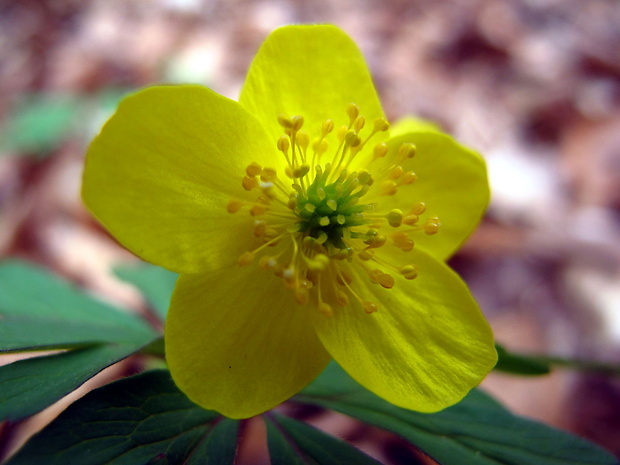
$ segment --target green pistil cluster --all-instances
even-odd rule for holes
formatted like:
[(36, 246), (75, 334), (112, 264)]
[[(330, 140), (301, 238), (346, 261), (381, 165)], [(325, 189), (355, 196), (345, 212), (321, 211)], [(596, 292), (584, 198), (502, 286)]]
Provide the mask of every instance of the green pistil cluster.
[(295, 214), (299, 217), (298, 230), (319, 243), (324, 245), (330, 255), (336, 255), (343, 251), (351, 250), (345, 240), (350, 239), (367, 239), (367, 233), (354, 232), (351, 228), (371, 224), (370, 220), (364, 218), (364, 213), (374, 208), (374, 204), (360, 204), (360, 200), (366, 193), (373, 180), (370, 174), (366, 171), (349, 173), (343, 169), (336, 180), (330, 183), (331, 165), (327, 164), (324, 172), (317, 165), (317, 171), (314, 181), (305, 189), (296, 189), (292, 204)]

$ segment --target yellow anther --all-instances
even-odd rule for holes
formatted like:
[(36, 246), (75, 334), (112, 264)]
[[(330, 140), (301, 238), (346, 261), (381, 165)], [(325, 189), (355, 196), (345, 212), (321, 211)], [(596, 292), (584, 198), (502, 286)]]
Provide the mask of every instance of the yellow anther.
[(252, 177), (259, 176), (257, 175), (261, 174), (262, 168), (258, 163), (254, 162), (251, 163), (251, 164), (246, 167), (246, 172), (247, 176)]
[(246, 176), (244, 176), (242, 180), (242, 185), (245, 190), (249, 191), (259, 186), (259, 185), (258, 181), (254, 178)]
[(378, 284), (383, 274), (384, 273), (377, 269), (376, 269), (369, 271), (369, 277), (372, 282)]
[(390, 226), (395, 227), (400, 227), (402, 223), (403, 218), (403, 214), (401, 210), (397, 209), (392, 209), (386, 216), (387, 219)]
[(304, 150), (306, 150), (310, 143), (310, 138), (307, 132), (303, 131), (299, 131), (296, 136), (296, 140), (299, 146)]
[(254, 234), (256, 237), (260, 237), (264, 235), (265, 235), (267, 228), (266, 223), (263, 221), (256, 221), (255, 224), (254, 230)]
[(298, 196), (295, 194), (291, 194), (293, 195), (290, 195), (288, 200), (287, 203), (287, 207), (291, 210), (295, 210), (296, 206), (297, 208), (297, 204)]
[(437, 233), (439, 229), (439, 222), (438, 218), (431, 218), (427, 220), (426, 221), (422, 227), (423, 230), (426, 235), (432, 235)]
[(295, 300), (300, 304), (305, 305), (309, 302), (309, 292), (307, 288), (303, 287), (297, 287), (294, 291)]
[(337, 136), (338, 140), (342, 141), (344, 140), (346, 135), (347, 135), (348, 130), (349, 130), (347, 126), (342, 126), (338, 128), (337, 132)]
[(240, 210), (240, 209), (243, 205), (243, 201), (236, 199), (230, 199), (227, 204), (226, 208), (229, 213), (234, 213)]
[(290, 142), (288, 137), (286, 136), (281, 136), (277, 141), (277, 146), (278, 150), (279, 150), (285, 154), (287, 153), (290, 147)]
[(294, 178), (294, 174), (292, 169), (288, 164), (285, 168), (285, 173), (287, 176), (288, 177), (292, 179)]
[(414, 172), (410, 171), (407, 171), (403, 176), (401, 180), (401, 184), (408, 185), (413, 183), (417, 180), (417, 176)]
[(378, 306), (371, 302), (365, 301), (361, 303), (364, 310), (367, 314), (371, 314), (377, 312), (378, 308)]
[(340, 214), (336, 216), (336, 222), (341, 225), (344, 225), (346, 221), (346, 219), (344, 215)]
[(248, 265), (252, 263), (253, 262), (255, 258), (255, 254), (252, 252), (247, 252), (243, 253), (238, 259), (238, 264), (242, 266)]
[(329, 119), (325, 121), (324, 121), (321, 128), (321, 133), (323, 137), (332, 132), (334, 128), (334, 124), (333, 120)]
[(362, 116), (358, 116), (355, 121), (354, 126), (355, 131), (358, 133), (362, 130), (365, 124), (365, 118)]
[(415, 279), (418, 275), (418, 267), (415, 265), (408, 265), (404, 266), (399, 269), (399, 273), (404, 277), (409, 280)]
[(277, 173), (275, 169), (270, 167), (265, 167), (262, 171), (260, 176), (262, 181), (269, 182), (275, 180), (277, 176)]
[(296, 115), (291, 118), (292, 127), (291, 129), (296, 132), (300, 130), (303, 126), (304, 122), (304, 118), (300, 115)]
[(356, 147), (361, 144), (361, 139), (358, 134), (351, 130), (348, 130), (345, 136), (345, 143), (351, 147)]
[(320, 141), (315, 149), (318, 155), (319, 154), (320, 155), (324, 153), (328, 150), (329, 146), (329, 144), (327, 140), (324, 139)]
[(388, 146), (384, 143), (380, 143), (376, 145), (375, 146), (373, 150), (373, 159), (377, 160), (376, 159), (384, 157), (387, 154), (388, 150)]
[(266, 270), (274, 268), (277, 264), (277, 259), (276, 261), (275, 257), (264, 255), (266, 256), (262, 256), (259, 260), (259, 267)]
[(411, 210), (411, 214), (418, 215), (418, 216), (423, 214), (426, 210), (426, 205), (422, 202), (418, 202), (413, 206)]
[(326, 196), (325, 190), (321, 187), (320, 186), (317, 190), (317, 196), (318, 196), (320, 200), (324, 200)]
[(367, 261), (371, 259), (372, 257), (372, 255), (368, 252), (364, 250), (363, 252), (358, 253), (358, 257), (362, 260)]
[(256, 204), (258, 205), (253, 205), (250, 210), (250, 214), (253, 216), (258, 216), (262, 215), (265, 211), (266, 210), (265, 206)]
[(378, 234), (377, 235), (366, 240), (363, 242), (366, 244), (371, 248), (378, 248), (384, 245), (387, 239), (385, 235)]
[(347, 306), (349, 303), (349, 299), (347, 295), (342, 291), (338, 290), (336, 293), (336, 300), (339, 305), (343, 306)]
[(332, 307), (328, 304), (324, 302), (321, 302), (318, 304), (318, 308), (317, 308), (320, 313), (326, 317), (328, 317), (332, 316), (333, 312), (333, 311)]
[(358, 105), (354, 103), (350, 103), (349, 105), (348, 103), (346, 110), (348, 115), (350, 119), (350, 124), (352, 125), (359, 115), (360, 109)]
[(293, 169), (293, 176), (296, 178), (300, 178), (304, 176), (310, 171), (310, 166), (305, 163), (300, 166)]
[(389, 172), (389, 178), (395, 180), (399, 178), (403, 175), (404, 171), (402, 167), (400, 165), (395, 167)]
[(278, 122), (283, 128), (287, 129), (291, 129), (293, 126), (291, 119), (282, 114), (279, 114), (277, 118)]
[(319, 219), (319, 225), (324, 227), (329, 225), (330, 224), (330, 220), (329, 217), (325, 216), (324, 216)]
[(379, 279), (379, 284), (383, 287), (387, 289), (392, 289), (395, 283), (394, 279), (390, 274), (384, 273), (383, 273)]
[(388, 121), (384, 118), (376, 118), (374, 122), (374, 131), (377, 132), (382, 132), (387, 131), (390, 127), (390, 125)]
[(410, 143), (404, 143), (399, 147), (398, 154), (399, 158), (412, 158), (415, 156), (416, 152), (416, 147), (414, 144)]
[(403, 224), (410, 225), (408, 226), (414, 225), (419, 221), (419, 217), (417, 215), (411, 214), (403, 217)]
[(393, 181), (389, 180), (385, 182), (384, 183), (382, 187), (382, 195), (395, 195), (398, 189), (396, 183)]
[(316, 206), (314, 204), (310, 203), (306, 203), (304, 206), (304, 210), (305, 210), (310, 213), (312, 213), (316, 210)]

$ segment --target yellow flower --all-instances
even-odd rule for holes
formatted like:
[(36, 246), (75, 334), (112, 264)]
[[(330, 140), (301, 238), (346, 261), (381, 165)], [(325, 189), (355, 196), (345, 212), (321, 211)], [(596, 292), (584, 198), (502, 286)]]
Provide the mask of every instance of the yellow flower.
[(496, 358), (491, 331), (464, 283), (443, 263), (475, 227), (489, 202), (485, 165), (479, 156), (428, 125), (410, 119), (390, 130), (363, 59), (353, 41), (334, 26), (289, 26), (275, 30), (261, 47), (250, 68), (238, 103), (200, 86), (151, 87), (126, 98), (89, 147), (84, 175), (83, 200), (96, 217), (122, 244), (146, 260), (181, 274), (170, 304), (165, 334), (167, 360), (175, 382), (195, 403), (237, 419), (265, 412), (298, 392), (323, 370), (332, 357), (363, 386), (398, 406), (425, 412), (437, 411), (458, 401), (493, 368)]

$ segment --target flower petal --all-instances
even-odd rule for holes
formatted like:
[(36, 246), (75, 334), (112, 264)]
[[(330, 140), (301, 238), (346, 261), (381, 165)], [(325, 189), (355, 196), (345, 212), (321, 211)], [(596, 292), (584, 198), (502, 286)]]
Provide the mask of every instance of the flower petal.
[(262, 413), (284, 401), (299, 391), (320, 373), (331, 358), (322, 345), (315, 333), (310, 319), (308, 307), (295, 304), (291, 290), (284, 288), (282, 281), (269, 272), (252, 265), (245, 267), (234, 267), (198, 275), (181, 275), (173, 295), (165, 329), (166, 357), (174, 380), (181, 390), (193, 401), (205, 408), (212, 409), (232, 418), (245, 418)]
[(404, 143), (414, 143), (418, 149), (415, 157), (406, 161), (402, 166), (405, 171), (413, 170), (418, 178), (414, 184), (400, 187), (394, 196), (376, 196), (376, 191), (369, 191), (368, 199), (378, 203), (382, 212), (400, 208), (406, 215), (417, 202), (425, 202), (427, 209), (422, 219), (438, 216), (441, 224), (438, 234), (430, 236), (420, 233), (412, 236), (417, 248), (425, 251), (441, 260), (446, 260), (458, 249), (479, 223), (489, 202), (490, 194), (484, 160), (475, 152), (457, 143), (453, 138), (439, 132), (417, 132), (394, 137), (387, 141), (390, 151), (383, 160), (369, 166), (373, 173), (381, 171), (383, 164), (391, 163), (392, 154)]
[(390, 136), (395, 137), (415, 132), (436, 132), (441, 133), (441, 128), (434, 122), (420, 118), (409, 116), (405, 116), (392, 125), (390, 129)]
[[(446, 265), (424, 253), (413, 251), (414, 261), (420, 268), (420, 276), (412, 282), (396, 275), (396, 285), (388, 290), (370, 282), (363, 269), (352, 264), (349, 271), (353, 276), (353, 288), (362, 300), (378, 303), (378, 312), (366, 314), (357, 300), (351, 298), (349, 307), (333, 306), (333, 315), (325, 317), (317, 313), (314, 317), (315, 326), (324, 345), (334, 358), (354, 379), (379, 396), (401, 407), (424, 412), (434, 412), (454, 404), (464, 397), (471, 388), (477, 385), (496, 363), (492, 332), (464, 283)], [(386, 257), (391, 263), (402, 258), (402, 253)]]
[(328, 119), (333, 119), (337, 127), (349, 122), (346, 110), (348, 103), (356, 103), (370, 126), (375, 119), (384, 115), (363, 56), (353, 41), (339, 28), (329, 25), (298, 25), (279, 28), (269, 35), (258, 51), (251, 65), (239, 100), (241, 104), (260, 120), (275, 142), (284, 132), (277, 120), (278, 115), (282, 114), (287, 116), (302, 115), (305, 121), (304, 127), (311, 135), (320, 129), (322, 123)]
[(226, 205), (231, 196), (237, 197), (246, 194), (241, 185), (246, 166), (254, 160), (260, 163), (278, 163), (278, 154), (259, 123), (237, 103), (201, 86), (150, 87), (123, 100), (114, 116), (110, 119), (88, 149), (82, 191), (83, 200), (94, 215), (122, 244), (144, 259), (178, 272), (194, 272), (234, 262), (243, 251), (244, 238), (252, 234), (249, 215), (233, 215), (226, 212)]

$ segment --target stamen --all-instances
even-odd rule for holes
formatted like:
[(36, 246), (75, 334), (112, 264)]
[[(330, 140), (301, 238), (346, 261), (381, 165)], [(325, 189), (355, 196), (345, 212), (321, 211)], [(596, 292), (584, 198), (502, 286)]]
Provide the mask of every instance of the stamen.
[[(333, 302), (324, 301), (324, 286), (333, 286), (328, 295), (338, 306), (349, 306), (351, 296), (359, 301), (365, 313), (374, 313), (379, 309), (376, 303), (362, 300), (355, 291), (354, 266), (361, 267), (372, 282), (390, 290), (396, 285), (395, 275), (408, 280), (417, 278), (418, 268), (414, 264), (398, 267), (384, 261), (377, 250), (385, 245), (389, 235), (390, 243), (405, 253), (414, 249), (413, 233), (432, 235), (438, 232), (440, 224), (438, 217), (426, 218), (422, 224), (419, 218), (427, 211), (424, 202), (415, 203), (406, 214), (399, 209), (377, 211), (380, 204), (364, 202), (365, 195), (374, 189), (374, 196), (396, 195), (407, 186), (415, 183), (417, 176), (405, 163), (416, 155), (416, 145), (407, 142), (390, 151), (386, 143), (380, 142), (371, 149), (372, 161), (388, 156), (389, 160), (373, 175), (365, 169), (349, 169), (351, 162), (376, 133), (389, 130), (390, 124), (383, 118), (375, 118), (369, 130), (359, 107), (353, 103), (346, 106), (348, 124), (339, 127), (330, 119), (325, 120), (320, 127), (303, 130), (304, 118), (300, 115), (291, 116), (279, 115), (277, 119), (284, 133), (277, 141), (277, 148), (287, 160), (279, 174), (274, 167), (264, 167), (255, 161), (247, 165), (242, 177), (242, 188), (247, 191), (259, 190), (253, 202), (230, 198), (225, 207), (230, 214), (247, 207), (250, 216), (254, 217), (251, 237), (255, 237), (258, 247), (242, 254), (237, 260), (238, 265), (248, 266), (258, 258), (258, 266), (264, 270), (270, 270), (291, 290), (296, 301), (303, 306), (312, 302), (320, 313), (328, 317), (334, 314)], [(330, 148), (335, 140), (339, 141), (330, 152), (328, 163), (321, 164), (321, 158)], [(306, 152), (312, 147), (312, 157)]]

